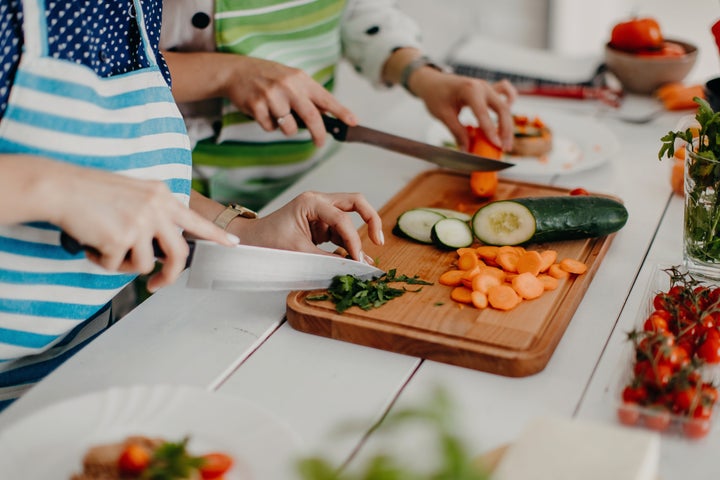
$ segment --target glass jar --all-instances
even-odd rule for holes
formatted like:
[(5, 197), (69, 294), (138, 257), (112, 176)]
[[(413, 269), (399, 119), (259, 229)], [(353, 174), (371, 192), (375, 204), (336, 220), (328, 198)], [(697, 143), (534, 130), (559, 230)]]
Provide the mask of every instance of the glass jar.
[(692, 144), (688, 144), (686, 149), (684, 179), (684, 197), (685, 201), (684, 214), (683, 249), (683, 260), (688, 271), (702, 277), (713, 279), (720, 279), (720, 161), (706, 158), (697, 154), (694, 149)]

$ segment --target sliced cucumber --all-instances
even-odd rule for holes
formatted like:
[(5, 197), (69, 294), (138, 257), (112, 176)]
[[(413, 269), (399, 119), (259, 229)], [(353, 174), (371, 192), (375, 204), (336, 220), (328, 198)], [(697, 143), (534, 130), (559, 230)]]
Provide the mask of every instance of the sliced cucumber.
[(398, 217), (396, 225), (396, 230), (404, 236), (419, 242), (429, 244), (433, 243), (432, 238), (432, 228), (435, 223), (446, 218), (444, 215), (424, 208), (416, 208), (404, 212)]
[(460, 219), (454, 218), (445, 218), (438, 221), (432, 226), (431, 237), (434, 244), (441, 248), (448, 249), (455, 249), (469, 246), (473, 243), (474, 239), (473, 233), (468, 223)]
[(421, 207), (427, 210), (433, 211), (442, 215), (448, 218), (455, 218), (466, 222), (470, 222), (472, 218), (472, 215), (462, 212), (450, 209), (445, 208), (431, 207)]
[(515, 245), (525, 243), (536, 243), (598, 237), (611, 234), (621, 229), (627, 221), (628, 213), (623, 204), (610, 198), (597, 196), (552, 196), (521, 198), (492, 202), (479, 209), (472, 218), (473, 233), (481, 242), (492, 245)]

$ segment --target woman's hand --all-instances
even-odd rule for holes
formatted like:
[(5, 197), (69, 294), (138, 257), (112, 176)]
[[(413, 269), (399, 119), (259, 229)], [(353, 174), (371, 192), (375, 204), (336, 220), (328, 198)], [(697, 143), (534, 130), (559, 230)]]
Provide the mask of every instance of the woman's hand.
[[(509, 81), (505, 80), (492, 84), (483, 80), (441, 72), (431, 68), (427, 67), (417, 70), (410, 78), (409, 85), (411, 90), (424, 101), (429, 112), (445, 124), (454, 136), (459, 147), (466, 152), (469, 147), (469, 139), (467, 130), (459, 121), (458, 116), (463, 107), (469, 107), (478, 121), (478, 125), (483, 131), (491, 142), (508, 152), (512, 148), (513, 138), (513, 121), (510, 107), (517, 96), (517, 91)], [(497, 115), (497, 125), (489, 113), (492, 109)]]
[(288, 137), (297, 133), (298, 127), (290, 112), (295, 111), (306, 125), (316, 145), (323, 146), (327, 134), (320, 113), (329, 113), (350, 125), (358, 123), (352, 112), (344, 106), (328, 91), (302, 70), (268, 60), (228, 53), (208, 52), (163, 52), (173, 77), (173, 94), (177, 102), (194, 101), (220, 97), (228, 98), (238, 109), (254, 118), (265, 131), (272, 131), (278, 128)]
[(185, 206), (172, 194), (165, 184), (159, 181), (141, 180), (100, 170), (79, 167), (65, 163), (36, 157), (20, 156), (0, 156), (0, 188), (0, 205), (5, 196), (23, 199), (23, 205), (16, 213), (0, 212), (0, 223), (10, 224), (28, 221), (47, 221), (58, 226), (81, 243), (95, 248), (98, 253), (86, 253), (89, 260), (110, 271), (141, 273), (149, 273), (154, 269), (156, 261), (151, 244), (155, 238), (165, 255), (160, 271), (150, 277), (147, 289), (153, 291), (176, 280), (184, 268), (189, 251), (187, 244), (182, 234), (183, 230), (195, 236), (231, 246), (234, 240), (227, 233)]
[(230, 223), (228, 230), (238, 236), (243, 244), (315, 253), (330, 254), (316, 246), (329, 241), (346, 249), (353, 259), (373, 263), (362, 251), (361, 240), (349, 214), (356, 211), (367, 224), (369, 236), (374, 243), (380, 245), (384, 243), (381, 220), (378, 214), (360, 193), (332, 193), (304, 192), (284, 206), (267, 216), (251, 220), (239, 218)]

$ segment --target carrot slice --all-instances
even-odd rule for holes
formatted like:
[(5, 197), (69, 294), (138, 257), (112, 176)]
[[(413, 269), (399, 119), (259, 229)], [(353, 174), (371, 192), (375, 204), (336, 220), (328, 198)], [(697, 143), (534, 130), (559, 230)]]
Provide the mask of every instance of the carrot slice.
[(477, 253), (475, 248), (467, 247), (461, 247), (456, 250), (458, 257), (462, 256), (465, 253), (470, 252)]
[(529, 272), (525, 272), (523, 273), (519, 273), (512, 281), (512, 288), (523, 298), (529, 300), (540, 297), (545, 290), (543, 283), (533, 274)]
[(478, 291), (486, 294), (489, 290), (492, 287), (500, 285), (503, 283), (497, 276), (490, 273), (480, 273), (474, 277), (472, 281), (471, 287), (473, 291)]
[(479, 274), (487, 274), (492, 275), (498, 278), (502, 282), (506, 281), (507, 273), (500, 268), (492, 266), (481, 266), (479, 269)]
[(471, 294), (471, 299), (472, 303), (476, 308), (481, 309), (487, 308), (488, 304), (488, 299), (486, 294), (478, 291), (473, 291)]
[(540, 272), (546, 272), (549, 268), (557, 259), (557, 255), (558, 255), (557, 251), (552, 249), (548, 249), (541, 252), (540, 251), (540, 255), (542, 259), (542, 263), (541, 267)]
[(438, 282), (443, 285), (450, 286), (457, 286), (461, 284), (461, 281), (466, 272), (462, 270), (448, 270), (440, 275)]
[(499, 181), (497, 172), (479, 171), (473, 171), (470, 175), (470, 187), (473, 194), (481, 198), (487, 198), (491, 197), (496, 193)]
[(515, 273), (517, 272), (517, 263), (520, 256), (517, 251), (508, 249), (503, 249), (502, 246), (499, 250), (495, 260), (499, 266), (508, 272)]
[(470, 250), (465, 252), (460, 255), (457, 261), (457, 267), (461, 270), (471, 270), (479, 266), (479, 259), (477, 254), (474, 250)]
[(559, 283), (558, 279), (548, 274), (540, 274), (537, 278), (541, 281), (544, 287), (545, 291), (549, 291), (554, 290), (558, 287)]
[(494, 261), (499, 249), (500, 248), (496, 246), (484, 245), (476, 248), (476, 251), (480, 258), (486, 261)]
[(556, 263), (552, 265), (551, 265), (548, 270), (549, 275), (557, 279), (561, 279), (565, 278), (569, 276), (569, 273), (565, 270), (560, 267), (560, 264)]
[(462, 286), (457, 286), (452, 290), (450, 295), (451, 299), (457, 302), (467, 304), (472, 304), (472, 290), (466, 287)]
[(578, 260), (570, 258), (564, 258), (560, 263), (560, 268), (571, 274), (582, 274), (586, 272), (588, 268), (586, 264)]
[(497, 309), (506, 311), (515, 308), (522, 300), (511, 286), (506, 284), (502, 284), (491, 288), (487, 294), (489, 305)]
[(530, 273), (534, 276), (537, 276), (540, 272), (543, 264), (543, 260), (539, 252), (532, 250), (528, 250), (519, 256), (517, 261), (516, 268), (518, 273)]

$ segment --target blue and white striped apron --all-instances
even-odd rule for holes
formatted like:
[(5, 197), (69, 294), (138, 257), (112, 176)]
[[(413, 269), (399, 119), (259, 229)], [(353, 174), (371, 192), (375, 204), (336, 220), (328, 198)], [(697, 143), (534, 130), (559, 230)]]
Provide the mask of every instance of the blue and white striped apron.
[[(158, 65), (145, 28), (140, 0), (133, 0), (136, 18), (149, 66), (121, 75), (101, 77), (84, 65), (51, 57), (48, 52), (47, 23), (44, 0), (26, 0), (23, 4), (24, 50), (10, 94), (7, 109), (0, 123), (0, 152), (39, 155), (86, 167), (98, 168), (138, 178), (163, 180), (180, 201), (189, 202), (191, 167), (190, 147), (184, 123)], [(109, 325), (109, 301), (135, 276), (108, 272), (91, 263), (82, 255), (70, 255), (60, 247), (58, 227), (49, 224), (34, 223), (0, 227), (0, 410)]]

